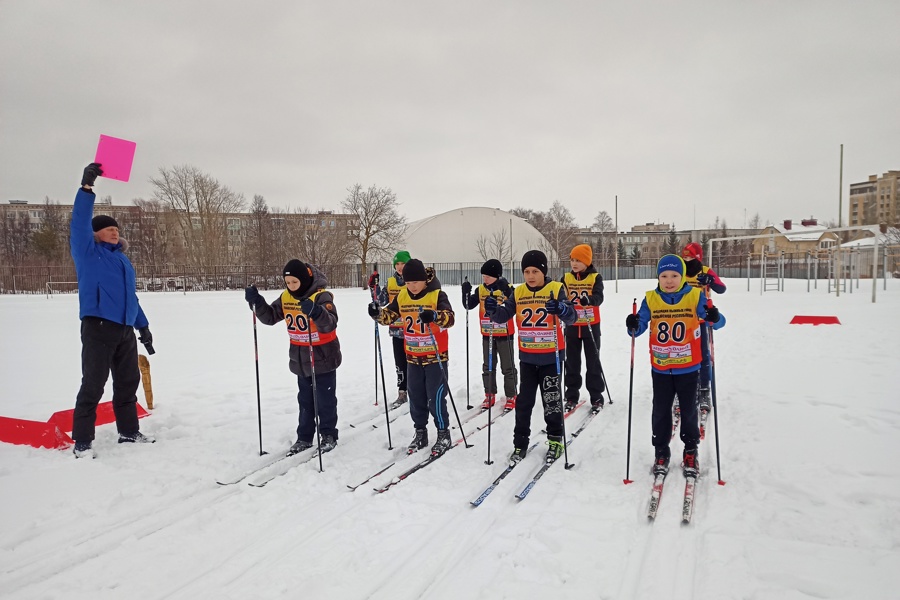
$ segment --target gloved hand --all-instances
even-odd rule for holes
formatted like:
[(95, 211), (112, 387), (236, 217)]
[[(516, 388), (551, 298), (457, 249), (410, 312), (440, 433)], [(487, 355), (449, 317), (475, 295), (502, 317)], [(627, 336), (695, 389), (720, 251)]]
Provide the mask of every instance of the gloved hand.
[(629, 314), (626, 319), (626, 326), (629, 333), (636, 333), (639, 327), (639, 319), (637, 314)]
[(91, 163), (84, 169), (81, 184), (83, 186), (93, 186), (95, 181), (98, 176), (102, 176), (103, 172), (99, 163)]
[(707, 273), (701, 273), (697, 275), (697, 281), (700, 285), (705, 286), (711, 285), (714, 281), (713, 277)]
[(368, 286), (371, 290), (377, 287), (379, 283), (379, 275), (377, 271), (372, 273), (368, 280)]
[(580, 306), (588, 306), (592, 303), (590, 303), (590, 298), (586, 296), (582, 296), (579, 301)]
[(436, 311), (429, 309), (424, 309), (419, 314), (419, 318), (422, 323), (428, 324), (433, 322), (437, 320), (438, 315)]
[(470, 282), (466, 281), (464, 281), (462, 285), (462, 293), (464, 300), (468, 298), (472, 291), (472, 286)]
[(568, 310), (568, 306), (557, 299), (552, 298), (545, 303), (545, 308), (549, 314), (562, 316), (566, 315)]
[(145, 347), (149, 355), (156, 353), (152, 345), (152, 335), (148, 327), (144, 327), (139, 329), (139, 340)]
[(245, 301), (249, 303), (252, 308), (265, 301), (259, 293), (255, 285), (250, 285), (245, 288)]
[(321, 314), (323, 310), (321, 306), (317, 305), (311, 298), (307, 298), (300, 302), (302, 312), (307, 315), (310, 319), (314, 319), (318, 318)]
[(512, 296), (514, 291), (512, 287), (506, 279), (501, 277), (495, 283), (496, 289), (505, 295), (504, 296), (508, 298)]
[(490, 317), (497, 309), (499, 304), (496, 298), (492, 296), (485, 297), (484, 305), (485, 311), (486, 316)]
[(706, 309), (706, 314), (705, 321), (711, 323), (715, 323), (719, 321), (720, 317), (719, 311), (717, 307), (713, 306)]
[(373, 319), (379, 319), (381, 312), (381, 310), (378, 304), (374, 302), (368, 303), (368, 312), (369, 316)]

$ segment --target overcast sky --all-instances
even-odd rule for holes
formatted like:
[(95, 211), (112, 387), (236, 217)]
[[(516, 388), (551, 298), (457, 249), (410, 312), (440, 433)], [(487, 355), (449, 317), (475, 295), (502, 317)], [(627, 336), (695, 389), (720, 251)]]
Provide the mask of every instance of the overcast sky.
[(613, 214), (615, 195), (619, 198), (619, 230), (649, 221), (704, 227), (720, 216), (738, 228), (757, 211), (765, 222), (812, 216), (837, 219), (840, 143), (844, 144), (844, 212), (846, 221), (849, 184), (900, 167), (900, 4), (897, 0), (644, 2), (486, 1), (275, 1), (257, 2), (0, 0), (0, 198), (70, 202), (101, 133), (133, 140), (138, 146), (130, 183), (99, 179), (97, 190), (122, 205), (154, 194), (149, 180), (162, 167), (193, 165), (249, 199), (260, 193), (271, 206), (336, 209), (353, 183), (391, 187), (410, 220), (465, 206), (545, 209), (559, 199), (585, 227), (601, 209)]

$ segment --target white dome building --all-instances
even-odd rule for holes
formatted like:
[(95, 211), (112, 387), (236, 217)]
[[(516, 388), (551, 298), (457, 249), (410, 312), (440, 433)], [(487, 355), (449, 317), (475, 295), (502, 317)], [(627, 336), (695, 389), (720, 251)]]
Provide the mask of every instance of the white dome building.
[(550, 260), (556, 259), (546, 250), (551, 246), (544, 236), (524, 219), (503, 210), (483, 207), (468, 207), (454, 210), (409, 223), (402, 247), (408, 250), (412, 257), (420, 259), (427, 264), (438, 263), (483, 263), (486, 257), (499, 259), (504, 263), (519, 261), (526, 250), (537, 249), (544, 251)]

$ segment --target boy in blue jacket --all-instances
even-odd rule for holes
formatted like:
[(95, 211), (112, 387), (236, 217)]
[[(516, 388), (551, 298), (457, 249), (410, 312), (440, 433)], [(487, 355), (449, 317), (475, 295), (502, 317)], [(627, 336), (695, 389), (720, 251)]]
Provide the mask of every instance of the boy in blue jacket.
[(150, 355), (154, 353), (148, 321), (137, 299), (135, 270), (124, 252), (124, 241), (119, 238), (118, 223), (108, 215), (93, 216), (95, 196), (92, 188), (97, 177), (102, 175), (101, 164), (93, 163), (84, 169), (81, 188), (75, 198), (70, 226), (70, 249), (77, 273), (82, 346), (82, 384), (77, 396), (73, 419), (74, 453), (76, 457), (93, 456), (92, 442), (95, 435), (96, 410), (111, 371), (113, 382), (113, 406), (120, 443), (145, 443), (156, 441), (140, 433), (136, 404), (136, 390), (141, 382), (134, 328), (140, 331), (140, 340)]
[(684, 444), (683, 465), (685, 477), (696, 477), (700, 474), (697, 448), (700, 438), (697, 404), (697, 385), (702, 359), (701, 334), (701, 320), (714, 324), (720, 321), (718, 309), (712, 306), (708, 307), (705, 294), (701, 289), (690, 286), (685, 280), (685, 263), (681, 257), (670, 254), (662, 257), (658, 263), (658, 288), (647, 292), (638, 313), (627, 316), (626, 325), (629, 335), (638, 336), (650, 328), (650, 349), (653, 387), (652, 442), (655, 449), (654, 474), (667, 474), (671, 454), (669, 445), (672, 429), (672, 405), (677, 394), (681, 408), (681, 439)]

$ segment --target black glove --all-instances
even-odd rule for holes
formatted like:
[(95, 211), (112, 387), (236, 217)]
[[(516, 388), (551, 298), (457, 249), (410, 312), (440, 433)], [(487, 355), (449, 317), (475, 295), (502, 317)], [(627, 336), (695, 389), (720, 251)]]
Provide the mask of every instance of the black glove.
[(639, 327), (639, 318), (637, 314), (629, 314), (626, 319), (626, 326), (629, 333), (633, 333), (637, 331)]
[(307, 315), (310, 319), (314, 319), (318, 318), (321, 314), (323, 309), (318, 305), (310, 298), (307, 298), (300, 302), (302, 312)]
[(379, 275), (376, 271), (370, 276), (368, 282), (368, 286), (370, 289), (374, 289), (378, 286), (379, 282)]
[(145, 347), (149, 355), (156, 353), (152, 345), (152, 335), (148, 327), (144, 327), (139, 329), (139, 340)]
[(437, 311), (429, 309), (424, 309), (419, 314), (419, 318), (421, 322), (426, 324), (435, 322), (438, 316)]
[(464, 281), (462, 285), (462, 293), (464, 300), (465, 301), (471, 293), (472, 289), (472, 286), (470, 282), (466, 281)]
[(249, 303), (252, 308), (265, 301), (259, 293), (257, 289), (254, 285), (250, 285), (245, 288), (245, 301)]
[(719, 321), (720, 317), (719, 311), (717, 307), (713, 306), (706, 309), (706, 314), (705, 321), (711, 323), (715, 323)]
[(711, 285), (714, 281), (713, 277), (707, 273), (702, 273), (697, 275), (697, 281), (700, 285), (705, 286)]
[(368, 303), (368, 312), (369, 316), (373, 319), (379, 319), (381, 312), (381, 310), (378, 304), (374, 302)]
[(497, 310), (499, 304), (496, 298), (492, 296), (485, 297), (484, 305), (485, 311), (485, 315), (489, 317)]
[(98, 176), (102, 176), (103, 172), (99, 163), (91, 163), (84, 169), (81, 184), (83, 186), (93, 186), (95, 181)]
[(504, 296), (508, 298), (513, 295), (513, 288), (505, 278), (498, 278), (498, 280), (494, 283), (499, 291), (504, 294)]
[(590, 303), (590, 299), (586, 296), (582, 296), (579, 301), (580, 305), (583, 306), (588, 306), (592, 303)]
[(545, 308), (549, 314), (563, 316), (567, 314), (568, 310), (568, 306), (560, 301), (556, 299), (548, 300), (545, 304)]

